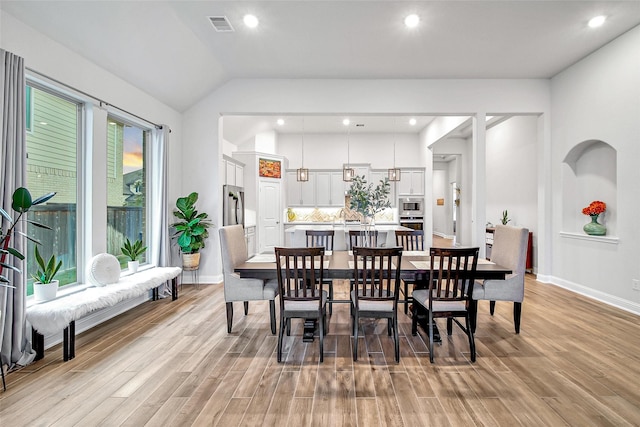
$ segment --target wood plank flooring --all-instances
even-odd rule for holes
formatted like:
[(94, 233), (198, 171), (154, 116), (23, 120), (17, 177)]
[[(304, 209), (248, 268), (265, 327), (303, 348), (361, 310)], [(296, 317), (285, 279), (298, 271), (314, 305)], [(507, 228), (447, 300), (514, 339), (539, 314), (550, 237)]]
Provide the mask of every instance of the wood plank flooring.
[[(302, 343), (302, 322), (294, 322), (291, 336), (285, 339), (285, 363), (276, 363), (276, 337), (270, 334), (267, 302), (252, 303), (247, 317), (238, 303), (233, 333), (227, 335), (222, 285), (185, 286), (178, 301), (151, 301), (77, 337), (76, 359), (62, 363), (61, 346), (47, 350), (45, 359), (7, 375), (8, 390), (0, 395), (0, 423), (4, 426), (262, 426), (403, 426), (515, 426), (640, 426), (640, 350), (639, 317), (550, 285), (539, 283), (528, 275), (520, 336), (513, 332), (512, 303), (497, 303), (495, 316), (489, 316), (488, 302), (481, 302), (476, 340), (478, 353), (476, 364), (469, 363), (468, 343), (458, 328), (435, 349), (435, 363), (430, 365), (424, 331), (414, 338), (410, 333), (410, 318), (400, 313), (401, 363), (394, 363), (393, 344), (383, 321), (362, 321), (359, 361), (352, 362), (348, 304), (335, 305), (325, 345), (324, 363), (318, 363), (318, 342)], [(348, 293), (344, 282), (336, 292)]]

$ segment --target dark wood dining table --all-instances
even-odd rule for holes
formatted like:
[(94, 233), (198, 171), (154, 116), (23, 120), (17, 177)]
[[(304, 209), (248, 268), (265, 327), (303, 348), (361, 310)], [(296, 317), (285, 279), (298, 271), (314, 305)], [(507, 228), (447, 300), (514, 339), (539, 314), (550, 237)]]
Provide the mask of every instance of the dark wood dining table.
[[(430, 259), (428, 251), (404, 251), (401, 260), (401, 278), (415, 282), (415, 289), (427, 288), (430, 271)], [(237, 266), (234, 270), (243, 278), (276, 279), (277, 273), (275, 259), (275, 254), (260, 254), (251, 258), (244, 263)], [(353, 263), (353, 257), (350, 251), (326, 251), (325, 260), (329, 262), (324, 266), (324, 277), (330, 279), (350, 279), (354, 278)], [(489, 279), (503, 280), (512, 270), (480, 258), (477, 266), (476, 279), (482, 280)], [(312, 324), (305, 325), (305, 341), (313, 340), (313, 333)], [(419, 316), (419, 323), (426, 332), (424, 316)], [(332, 302), (340, 303), (349, 302), (348, 300), (336, 300)]]

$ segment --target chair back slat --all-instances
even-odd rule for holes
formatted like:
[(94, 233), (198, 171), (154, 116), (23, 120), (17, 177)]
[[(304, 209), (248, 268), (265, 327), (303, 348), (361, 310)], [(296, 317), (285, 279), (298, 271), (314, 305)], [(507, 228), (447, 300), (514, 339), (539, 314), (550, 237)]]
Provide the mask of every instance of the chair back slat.
[(429, 309), (431, 309), (433, 301), (465, 301), (467, 308), (472, 294), (477, 266), (479, 248), (430, 248), (430, 265)]
[(355, 246), (353, 250), (356, 303), (359, 299), (364, 300), (389, 301), (397, 301), (400, 282), (400, 267), (402, 252), (402, 248), (398, 247), (392, 248), (368, 248)]
[(424, 230), (395, 230), (396, 245), (402, 247), (406, 251), (424, 251)]
[(306, 247), (322, 247), (326, 250), (332, 251), (333, 249), (334, 236), (335, 234), (334, 230), (306, 230)]
[(323, 247), (297, 248), (288, 248), (276, 247), (275, 251), (277, 271), (277, 275), (280, 288), (280, 299), (281, 309), (284, 309), (284, 301), (308, 301), (317, 300), (321, 305), (322, 301), (322, 284), (324, 273), (324, 264), (323, 259), (325, 251)]
[(363, 230), (349, 230), (349, 250), (353, 250), (353, 248), (358, 247), (371, 247), (373, 248), (378, 246), (378, 230), (370, 230), (368, 233)]

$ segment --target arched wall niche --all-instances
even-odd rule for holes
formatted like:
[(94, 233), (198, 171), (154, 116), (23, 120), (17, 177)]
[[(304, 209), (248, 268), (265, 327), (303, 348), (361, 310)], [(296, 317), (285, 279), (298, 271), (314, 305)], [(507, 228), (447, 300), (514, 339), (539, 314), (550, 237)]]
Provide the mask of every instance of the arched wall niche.
[(582, 209), (596, 199), (605, 202), (607, 206), (605, 214), (600, 216), (599, 221), (607, 226), (607, 235), (616, 236), (617, 188), (617, 151), (609, 144), (600, 140), (585, 140), (575, 145), (567, 154), (563, 162), (562, 173), (562, 205), (563, 231), (581, 233), (583, 225), (589, 222), (589, 218), (582, 214)]

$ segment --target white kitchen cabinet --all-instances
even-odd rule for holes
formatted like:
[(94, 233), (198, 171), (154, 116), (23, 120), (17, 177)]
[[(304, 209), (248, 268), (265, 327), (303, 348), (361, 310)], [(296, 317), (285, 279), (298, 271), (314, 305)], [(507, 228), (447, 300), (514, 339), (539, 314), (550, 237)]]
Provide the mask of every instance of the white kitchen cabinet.
[(354, 169), (354, 175), (357, 176), (364, 176), (365, 179), (368, 183), (370, 179), (369, 175), (370, 169), (369, 165), (353, 165), (352, 163), (351, 168)]
[(256, 227), (254, 226), (249, 226), (245, 228), (245, 236), (247, 247), (248, 252), (248, 256), (250, 257), (256, 254)]
[(319, 171), (315, 172), (316, 178), (316, 206), (322, 207), (333, 206), (344, 206), (344, 191), (345, 187), (342, 178), (342, 170), (339, 171)]
[(316, 204), (316, 172), (309, 172), (309, 180), (305, 182), (301, 182), (297, 181), (297, 176), (296, 171), (286, 171), (287, 183), (287, 206), (294, 207), (314, 207)]
[(244, 166), (243, 164), (228, 157), (224, 157), (222, 161), (222, 165), (224, 169), (225, 173), (225, 185), (232, 185), (240, 187), (244, 187)]
[(399, 196), (405, 196), (424, 195), (424, 170), (401, 169), (401, 179), (398, 183), (398, 192), (397, 190)]
[[(370, 182), (375, 186), (379, 185), (380, 181), (388, 177), (388, 170), (370, 170)], [(397, 203), (396, 198), (396, 183), (389, 181), (390, 188), (390, 192), (388, 198), (390, 202), (392, 207), (395, 207)]]

